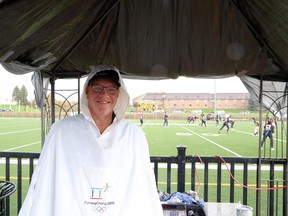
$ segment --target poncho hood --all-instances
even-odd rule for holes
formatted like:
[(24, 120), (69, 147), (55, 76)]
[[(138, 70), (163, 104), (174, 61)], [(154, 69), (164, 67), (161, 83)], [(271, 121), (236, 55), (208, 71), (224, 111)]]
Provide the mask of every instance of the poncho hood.
[(112, 66), (104, 65), (100, 65), (95, 67), (91, 68), (91, 72), (88, 76), (83, 87), (80, 102), (80, 107), (83, 115), (87, 118), (88, 118), (92, 119), (88, 106), (88, 102), (85, 90), (87, 86), (89, 81), (93, 76), (101, 71), (106, 70), (113, 70), (118, 73), (120, 85), (121, 85), (119, 88), (120, 92), (114, 109), (114, 112), (116, 116), (117, 121), (123, 120), (125, 112), (129, 103), (129, 96), (122, 78), (119, 71), (116, 67)]

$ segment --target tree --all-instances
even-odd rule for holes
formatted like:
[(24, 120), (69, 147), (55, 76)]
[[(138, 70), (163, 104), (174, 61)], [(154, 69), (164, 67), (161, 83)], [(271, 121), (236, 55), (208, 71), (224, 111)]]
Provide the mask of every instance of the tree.
[(23, 85), (22, 86), (20, 90), (18, 86), (15, 87), (13, 91), (12, 96), (13, 101), (19, 102), (20, 100), (20, 104), (25, 105), (29, 104), (28, 103), (28, 98), (27, 100), (28, 94), (27, 88)]
[(27, 96), (28, 98), (28, 93), (27, 89), (23, 84), (20, 91), (21, 99), (22, 100), (20, 100), (23, 105), (28, 105), (28, 101)]
[(12, 99), (13, 101), (17, 101), (17, 103), (20, 99), (20, 90), (18, 86), (16, 86), (13, 91), (12, 95)]

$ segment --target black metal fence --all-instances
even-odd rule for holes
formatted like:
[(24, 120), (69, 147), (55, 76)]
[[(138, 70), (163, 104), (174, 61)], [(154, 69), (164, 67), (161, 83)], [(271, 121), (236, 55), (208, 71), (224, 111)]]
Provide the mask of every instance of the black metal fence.
[[(158, 188), (162, 188), (159, 184), (159, 173), (163, 166), (159, 165), (164, 163), (166, 188), (165, 191), (169, 193), (175, 191), (183, 192), (189, 190), (200, 192), (205, 202), (227, 202), (231, 203), (240, 202), (245, 205), (251, 205), (256, 211), (256, 215), (287, 215), (287, 181), (286, 177), (287, 169), (287, 160), (274, 158), (261, 158), (261, 166), (259, 158), (229, 157), (224, 157), (218, 156), (212, 157), (192, 156), (186, 155), (186, 146), (178, 146), (178, 156), (160, 157), (152, 156), (151, 161), (154, 165), (154, 170)], [(177, 177), (177, 187), (171, 190), (173, 183), (172, 178), (173, 176), (173, 164), (176, 164), (177, 171), (174, 173)], [(261, 178), (257, 175), (260, 169)], [(260, 178), (260, 184), (257, 180)], [(201, 190), (198, 189), (202, 186)]]
[[(186, 155), (186, 146), (177, 146), (178, 154), (175, 156), (151, 156), (151, 162), (154, 167), (155, 176), (158, 188), (168, 193), (176, 191), (181, 192), (189, 190), (197, 191), (200, 197), (206, 202), (228, 202), (232, 203), (240, 201), (242, 204), (251, 206), (258, 211), (260, 205), (265, 206), (264, 213), (268, 215), (286, 215), (287, 208), (286, 207), (286, 185), (285, 172), (287, 171), (286, 160), (273, 159), (265, 160), (261, 160), (261, 166), (259, 166), (259, 158), (222, 157), (218, 156), (212, 157), (192, 156)], [(7, 203), (6, 216), (10, 215), (12, 207), (11, 199), (15, 199), (13, 203), (16, 203), (16, 213), (20, 210), (23, 200), (26, 194), (27, 186), (30, 182), (37, 160), (41, 154), (37, 153), (8, 152), (0, 152), (0, 156), (1, 164), (0, 169), (4, 176), (1, 175), (2, 180), (13, 181), (17, 186), (16, 196), (6, 198)], [(259, 185), (257, 182), (257, 174), (260, 169), (267, 173), (261, 178), (265, 180)], [(257, 196), (263, 197), (259, 203)]]

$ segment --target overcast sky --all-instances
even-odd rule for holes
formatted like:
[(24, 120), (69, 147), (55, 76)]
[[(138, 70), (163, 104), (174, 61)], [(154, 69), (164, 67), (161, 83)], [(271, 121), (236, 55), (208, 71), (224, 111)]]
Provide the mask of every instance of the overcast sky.
[[(209, 79), (189, 78), (181, 77), (177, 79), (157, 80), (143, 80), (125, 79), (124, 81), (129, 94), (131, 99), (145, 93), (202, 93), (214, 93), (215, 90), (217, 94), (218, 93), (247, 93), (247, 90), (238, 77), (225, 78), (217, 79)], [(23, 84), (28, 90), (28, 98), (29, 100), (34, 98), (33, 90), (33, 86), (31, 80), (32, 73), (27, 74), (23, 75), (15, 75), (8, 72), (0, 65), (0, 71), (1, 75), (0, 84), (0, 101), (9, 100), (11, 97), (14, 88), (17, 86), (21, 88)], [(66, 89), (71, 88), (75, 88), (75, 81), (65, 80), (57, 80), (56, 85), (62, 87)], [(83, 86), (84, 80), (81, 83)]]

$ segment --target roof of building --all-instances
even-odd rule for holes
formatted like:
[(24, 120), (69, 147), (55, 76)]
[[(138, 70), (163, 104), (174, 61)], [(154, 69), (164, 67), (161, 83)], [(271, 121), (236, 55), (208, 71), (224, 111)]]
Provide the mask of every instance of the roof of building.
[[(162, 99), (169, 100), (210, 100), (214, 99), (215, 95), (214, 93), (146, 93), (144, 94), (139, 96), (132, 99), (133, 102), (135, 102), (143, 100), (164, 100)], [(248, 93), (216, 93), (216, 98), (224, 100), (229, 99), (233, 99), (244, 100), (249, 98), (250, 94)]]

